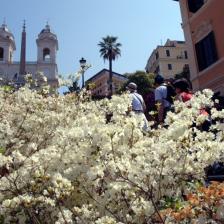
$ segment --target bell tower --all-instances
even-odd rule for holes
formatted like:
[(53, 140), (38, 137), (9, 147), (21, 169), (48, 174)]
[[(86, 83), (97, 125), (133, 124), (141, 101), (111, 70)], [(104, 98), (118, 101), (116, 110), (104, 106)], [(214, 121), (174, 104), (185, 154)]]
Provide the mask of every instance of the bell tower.
[(48, 23), (47, 23), (44, 29), (40, 32), (36, 41), (37, 45), (37, 70), (44, 73), (44, 74), (47, 78), (48, 82), (51, 86), (57, 86), (58, 84), (58, 79), (57, 77), (58, 71), (56, 59), (56, 56), (58, 48), (58, 42), (56, 34), (53, 33)]
[(37, 62), (40, 63), (47, 63), (56, 64), (56, 55), (58, 48), (58, 43), (57, 36), (52, 32), (51, 31), (49, 24), (47, 23), (45, 27), (40, 33), (38, 36), (37, 41), (36, 39), (38, 53), (37, 54)]
[(5, 21), (4, 21), (1, 27), (0, 28), (0, 63), (4, 63), (11, 64), (13, 61), (13, 54), (16, 49), (16, 47), (14, 37), (13, 35), (8, 28)]

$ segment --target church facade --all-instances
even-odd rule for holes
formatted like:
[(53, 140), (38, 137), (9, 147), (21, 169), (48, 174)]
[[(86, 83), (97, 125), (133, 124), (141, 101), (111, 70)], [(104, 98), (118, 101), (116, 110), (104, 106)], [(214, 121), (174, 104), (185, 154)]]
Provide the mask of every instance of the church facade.
[(58, 83), (57, 74), (58, 76), (58, 70), (56, 60), (56, 56), (58, 48), (58, 42), (57, 37), (51, 30), (49, 25), (47, 24), (43, 30), (39, 34), (36, 40), (37, 48), (37, 61), (30, 62), (26, 60), (26, 29), (25, 22), (23, 26), (21, 46), (20, 61), (13, 61), (13, 55), (16, 49), (16, 45), (15, 41), (14, 36), (5, 23), (4, 22), (0, 28), (0, 77), (4, 77), (8, 80), (16, 82), (19, 80), (23, 80), (24, 75), (29, 73), (34, 75), (42, 71), (47, 78), (49, 86), (57, 87)]

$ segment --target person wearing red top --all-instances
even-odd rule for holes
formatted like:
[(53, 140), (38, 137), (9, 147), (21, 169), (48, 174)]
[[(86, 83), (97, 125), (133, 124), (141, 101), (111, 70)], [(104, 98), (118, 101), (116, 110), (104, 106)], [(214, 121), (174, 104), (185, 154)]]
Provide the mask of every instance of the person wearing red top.
[[(189, 101), (192, 97), (193, 95), (191, 91), (190, 93), (188, 81), (180, 79), (182, 80), (177, 80), (177, 81), (173, 83), (174, 89), (175, 87), (175, 91), (177, 95), (176, 101), (177, 100), (181, 100), (179, 101), (185, 102)], [(204, 131), (208, 131), (211, 125), (211, 120), (209, 114), (204, 107), (199, 110), (199, 114), (201, 115), (205, 115), (207, 117), (205, 121), (203, 123), (199, 128), (199, 129)]]
[[(176, 95), (177, 93), (177, 98), (175, 99), (182, 101), (182, 102), (186, 102), (190, 100), (191, 99), (193, 95), (192, 92), (189, 91), (189, 85), (187, 81), (180, 79), (182, 80), (177, 80), (173, 85), (175, 89)], [(206, 115), (207, 116), (209, 115), (207, 111), (203, 108), (200, 109), (200, 114)]]
[(189, 101), (192, 97), (193, 95), (189, 90), (189, 83), (188, 85), (187, 81), (180, 79), (182, 80), (177, 80), (177, 81), (173, 83), (173, 85), (175, 89), (176, 95), (177, 93), (176, 100), (179, 100), (185, 102)]
[(184, 92), (180, 93), (180, 96), (183, 102), (189, 101), (192, 97), (193, 96), (191, 92)]

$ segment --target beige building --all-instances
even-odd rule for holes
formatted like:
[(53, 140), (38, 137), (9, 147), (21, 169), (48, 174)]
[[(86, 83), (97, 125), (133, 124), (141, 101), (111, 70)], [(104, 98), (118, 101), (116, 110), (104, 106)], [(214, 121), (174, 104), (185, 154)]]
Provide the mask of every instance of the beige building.
[(200, 90), (205, 88), (209, 88), (215, 91), (219, 91), (224, 95), (224, 31), (223, 27), (224, 15), (224, 0), (174, 0), (179, 2), (181, 11), (182, 19), (182, 26), (184, 31), (186, 42), (188, 49), (190, 61), (189, 62), (191, 75), (191, 79), (193, 86), (193, 90)]
[(174, 75), (179, 73), (183, 71), (184, 66), (188, 66), (188, 54), (186, 45), (184, 41), (175, 41), (177, 40), (172, 41), (168, 39), (164, 46), (157, 46), (157, 48), (153, 50), (152, 54), (149, 58), (146, 66), (145, 69), (147, 73), (153, 73), (160, 74), (165, 78), (174, 78)]
[(30, 73), (35, 75), (38, 72), (43, 72), (47, 78), (49, 84), (53, 86), (57, 86), (58, 82), (57, 76), (58, 72), (56, 60), (56, 55), (58, 48), (58, 42), (57, 37), (51, 30), (49, 24), (40, 32), (36, 41), (37, 45), (37, 61), (26, 61), (26, 28), (24, 23), (22, 34), (20, 61), (14, 61), (13, 58), (14, 51), (16, 50), (16, 45), (15, 41), (14, 36), (5, 23), (4, 22), (0, 28), (0, 76), (5, 79), (14, 81), (15, 82), (20, 82), (17, 80), (24, 80), (23, 78), (25, 74)]
[[(109, 89), (109, 70), (107, 69), (103, 69), (85, 82), (93, 85), (91, 89), (93, 97), (94, 96), (102, 96), (100, 97), (108, 96), (110, 92)], [(115, 93), (128, 79), (123, 75), (113, 72), (113, 93)]]

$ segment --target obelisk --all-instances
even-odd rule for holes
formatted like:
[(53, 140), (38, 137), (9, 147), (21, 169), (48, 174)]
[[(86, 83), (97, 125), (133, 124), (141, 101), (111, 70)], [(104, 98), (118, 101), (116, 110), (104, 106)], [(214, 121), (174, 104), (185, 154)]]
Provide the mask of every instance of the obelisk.
[(20, 66), (19, 75), (23, 76), (24, 75), (26, 74), (26, 30), (25, 21), (24, 21), (22, 34), (21, 47), (20, 62)]

